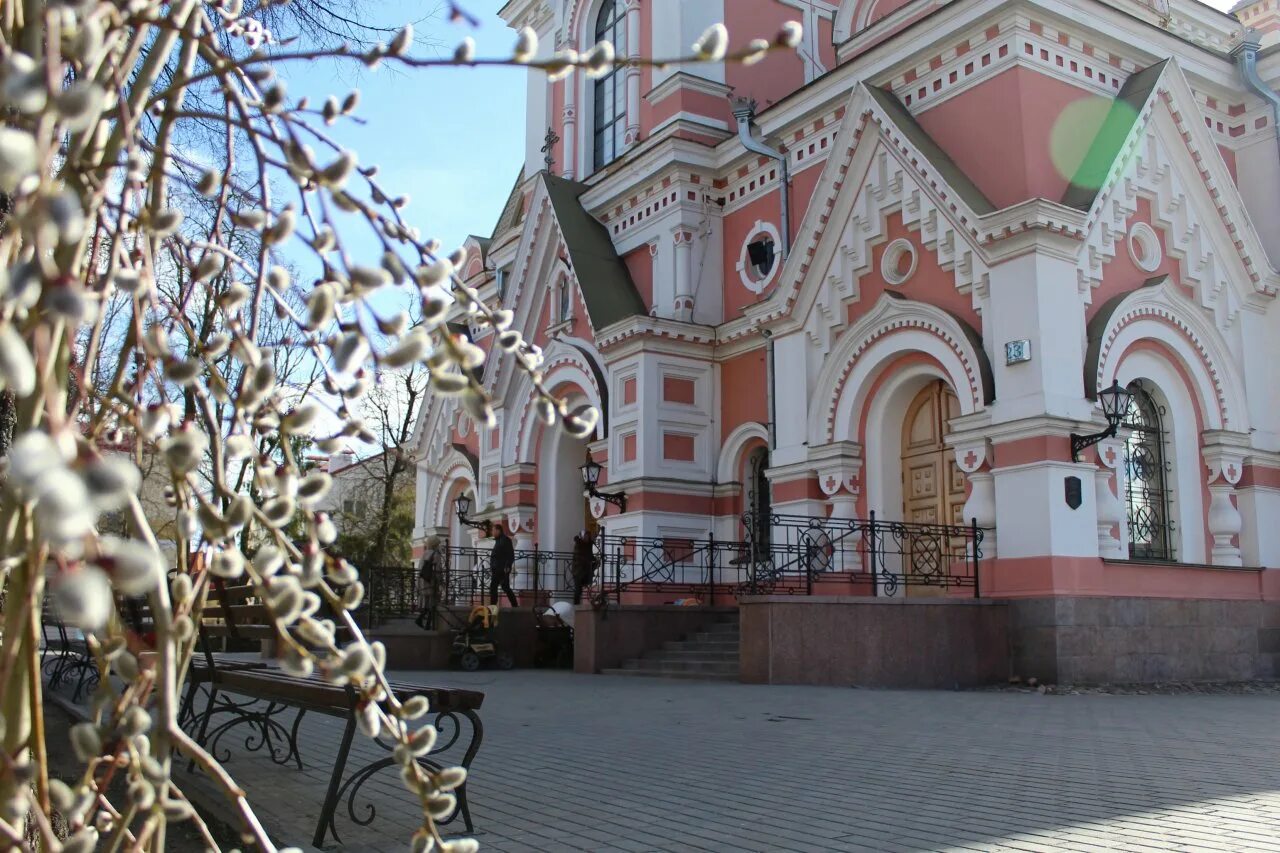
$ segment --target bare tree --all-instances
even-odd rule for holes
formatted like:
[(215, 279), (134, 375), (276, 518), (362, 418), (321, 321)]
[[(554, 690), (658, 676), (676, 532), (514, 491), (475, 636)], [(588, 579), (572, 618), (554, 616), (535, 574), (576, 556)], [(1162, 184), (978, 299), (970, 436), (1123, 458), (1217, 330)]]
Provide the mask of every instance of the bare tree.
[[(465, 772), (421, 763), (436, 736), (421, 696), (399, 701), (386, 677), (382, 645), (366, 641), (353, 615), (365, 592), (350, 562), (326, 553), (337, 532), (318, 504), (332, 485), (328, 474), (308, 470), (302, 451), (312, 441), (323, 451), (378, 437), (354, 409), (380, 370), (428, 374), (432, 393), (457, 395), (478, 423), (492, 423), (493, 412), (475, 373), (487, 354), (449, 331), (449, 314), (493, 329), (500, 349), (531, 377), (548, 421), (584, 436), (599, 414), (555, 399), (540, 381), (541, 354), (455, 275), (465, 253), (445, 254), (405, 219), (406, 200), (330, 136), (327, 128), (358, 110), (356, 93), (310, 105), (289, 95), (274, 73), (283, 64), (333, 59), (416, 70), (451, 64), (526, 64), (551, 74), (604, 73), (615, 65), (753, 59), (800, 41), (794, 25), (729, 57), (724, 27), (712, 26), (686, 58), (617, 57), (608, 43), (536, 61), (536, 35), (525, 29), (511, 56), (482, 61), (465, 40), (451, 58), (417, 57), (411, 26), (376, 44), (337, 44), (355, 23), (316, 0), (287, 20), (281, 2), (170, 0), (0, 0), (0, 80), (6, 112), (0, 137), (0, 389), (12, 394), (13, 435), (0, 502), (0, 685), (0, 846), (24, 848), (30, 830), (51, 850), (161, 850), (171, 821), (192, 819), (216, 849), (172, 769), (179, 754), (201, 767), (237, 812), (241, 834), (264, 852), (276, 849), (245, 794), (224, 767), (178, 725), (178, 698), (195, 649), (206, 593), (214, 578), (249, 583), (271, 620), (279, 666), (298, 677), (316, 674), (353, 691), (362, 731), (390, 746), (404, 785), (422, 808), (413, 849), (475, 850), (473, 840), (444, 840), (435, 819), (452, 812)], [(83, 630), (102, 677), (90, 719), (70, 731), (83, 772), (72, 786), (49, 777), (39, 660), (40, 623), (47, 591), (69, 622)], [(155, 630), (145, 649), (122, 625), (115, 596), (146, 597)], [(412, 295), (421, 320), (410, 328), (381, 313), (370, 297), (395, 286)], [(162, 507), (143, 506), (141, 461), (153, 459), (166, 487)], [(269, 29), (283, 20), (305, 21), (313, 41), (280, 42)], [(352, 227), (368, 229), (381, 247), (375, 258), (351, 250)], [(320, 276), (302, 286), (287, 261), (305, 252)], [(177, 565), (165, 565), (157, 532), (172, 524)], [(111, 794), (112, 778), (128, 780), (124, 798)], [(52, 819), (64, 816), (70, 837), (59, 838)], [(196, 140), (203, 162), (194, 161), (185, 140)], [(386, 422), (393, 437), (410, 415)], [(126, 523), (111, 531), (112, 512)]]

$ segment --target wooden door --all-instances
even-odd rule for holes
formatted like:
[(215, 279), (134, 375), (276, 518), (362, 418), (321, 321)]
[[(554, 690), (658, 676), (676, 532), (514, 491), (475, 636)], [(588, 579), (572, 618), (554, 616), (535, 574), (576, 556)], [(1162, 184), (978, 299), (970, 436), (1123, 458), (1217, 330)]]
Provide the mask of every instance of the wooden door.
[[(923, 389), (909, 405), (904, 421), (902, 438), (903, 518), (909, 523), (962, 525), (965, 499), (965, 479), (945, 441), (947, 421), (960, 415), (958, 399), (945, 382), (938, 380)], [(948, 569), (941, 563), (947, 542), (937, 537), (921, 537), (917, 542), (909, 538), (904, 544), (903, 567), (919, 576), (934, 571), (945, 573)], [(908, 586), (911, 595), (942, 593), (942, 587)]]

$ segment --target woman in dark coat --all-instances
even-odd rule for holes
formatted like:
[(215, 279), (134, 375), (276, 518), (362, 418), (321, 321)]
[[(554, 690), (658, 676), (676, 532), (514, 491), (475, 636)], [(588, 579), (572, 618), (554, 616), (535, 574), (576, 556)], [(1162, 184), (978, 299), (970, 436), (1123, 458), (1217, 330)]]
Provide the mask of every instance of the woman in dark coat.
[(490, 579), (489, 592), (491, 605), (497, 605), (499, 588), (503, 591), (512, 607), (518, 607), (519, 602), (510, 584), (512, 571), (514, 567), (515, 555), (513, 543), (502, 524), (497, 524), (495, 539), (490, 558)]
[(442, 572), (442, 563), (439, 537), (433, 536), (428, 538), (418, 574), (418, 587), (419, 599), (422, 603), (420, 612), (414, 622), (423, 630), (435, 630), (436, 626), (440, 592), (440, 584)]
[(573, 553), (571, 567), (571, 572), (574, 585), (574, 604), (581, 604), (583, 589), (590, 587), (594, 579), (597, 559), (593, 548), (593, 538), (588, 531), (584, 530), (574, 537)]

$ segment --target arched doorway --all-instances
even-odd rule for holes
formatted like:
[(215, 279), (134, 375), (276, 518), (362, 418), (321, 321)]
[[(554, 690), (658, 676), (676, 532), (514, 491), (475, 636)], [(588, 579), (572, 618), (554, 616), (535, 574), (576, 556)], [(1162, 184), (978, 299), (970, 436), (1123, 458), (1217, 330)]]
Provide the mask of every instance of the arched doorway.
[(539, 549), (546, 551), (572, 551), (573, 536), (586, 527), (591, 518), (588, 501), (584, 494), (581, 466), (586, 462), (587, 440), (574, 438), (560, 428), (547, 427), (542, 436), (537, 475), (538, 515), (537, 532)]
[[(903, 490), (903, 519), (909, 523), (926, 524), (963, 525), (963, 509), (966, 498), (965, 479), (945, 441), (947, 422), (961, 414), (958, 398), (943, 380), (935, 380), (919, 391), (908, 406), (903, 424), (901, 457)], [(910, 538), (904, 544), (905, 571), (918, 576), (927, 576), (942, 569), (941, 542), (934, 536), (922, 536), (918, 541)], [(944, 594), (943, 586), (913, 586), (908, 583), (907, 592), (912, 595)]]

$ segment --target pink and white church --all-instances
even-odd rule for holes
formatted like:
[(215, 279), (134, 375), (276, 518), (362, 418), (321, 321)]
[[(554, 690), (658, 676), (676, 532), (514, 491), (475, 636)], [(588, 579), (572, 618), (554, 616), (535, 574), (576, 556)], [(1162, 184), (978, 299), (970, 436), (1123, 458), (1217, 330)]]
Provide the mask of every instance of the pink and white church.
[[(528, 76), (525, 161), (491, 237), (469, 239), (465, 279), (545, 352), (544, 381), (560, 396), (600, 408), (597, 431), (583, 442), (540, 424), (530, 381), (498, 354), (483, 378), (496, 403), (497, 427), (480, 430), (453, 399), (430, 399), (416, 428), (417, 542), (433, 534), (470, 545), (477, 534), (457, 520), (455, 498), (471, 497), (474, 517), (506, 525), (521, 550), (569, 551), (576, 531), (598, 524), (607, 538), (737, 542), (749, 537), (744, 516), (879, 520), (981, 527), (980, 596), (1004, 603), (1014, 668), (1065, 681), (1275, 677), (1280, 668), (1280, 94), (1280, 3), (1258, 0), (1226, 13), (1190, 0), (513, 0), (500, 13), (513, 28), (533, 27), (546, 54), (610, 39), (620, 55), (681, 56), (711, 22), (725, 21), (735, 46), (800, 21), (802, 44), (752, 65), (622, 66), (602, 78)], [(1117, 385), (1130, 395), (1118, 434), (1075, 452), (1072, 437), (1106, 429), (1098, 393)], [(626, 509), (584, 498), (581, 468), (588, 453), (603, 469), (600, 490), (626, 494)], [(912, 587), (856, 580), (834, 592), (911, 600)], [(486, 349), (493, 336), (467, 330)]]

